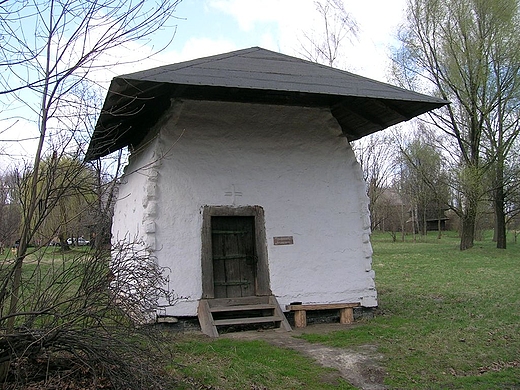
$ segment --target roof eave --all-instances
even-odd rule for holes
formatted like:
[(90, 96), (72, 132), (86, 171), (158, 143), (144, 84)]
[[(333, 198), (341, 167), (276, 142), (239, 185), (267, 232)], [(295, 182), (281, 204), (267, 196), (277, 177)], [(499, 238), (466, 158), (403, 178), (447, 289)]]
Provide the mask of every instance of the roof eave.
[(135, 80), (119, 77), (113, 79), (85, 158), (88, 161), (102, 157), (126, 146), (139, 143), (164, 112), (168, 109), (172, 99), (183, 99), (290, 105), (313, 107), (329, 107), (333, 115), (337, 120), (348, 140), (353, 141), (447, 104), (444, 100), (416, 94), (424, 100), (406, 100), (377, 98), (369, 96), (346, 96), (330, 94), (302, 92), (298, 91), (213, 86), (186, 84), (162, 83), (143, 80)]

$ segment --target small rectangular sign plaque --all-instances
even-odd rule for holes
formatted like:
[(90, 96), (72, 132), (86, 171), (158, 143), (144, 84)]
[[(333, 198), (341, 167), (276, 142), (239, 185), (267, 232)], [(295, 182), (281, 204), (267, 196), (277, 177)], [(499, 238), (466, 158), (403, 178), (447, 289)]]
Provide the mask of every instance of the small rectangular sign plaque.
[(274, 237), (274, 245), (292, 245), (294, 244), (293, 240), (293, 236), (280, 236), (278, 237)]

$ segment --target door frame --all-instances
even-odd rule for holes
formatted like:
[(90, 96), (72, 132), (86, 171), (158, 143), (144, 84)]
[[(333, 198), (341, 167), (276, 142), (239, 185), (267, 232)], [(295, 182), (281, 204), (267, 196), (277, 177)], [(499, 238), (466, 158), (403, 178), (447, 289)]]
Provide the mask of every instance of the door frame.
[(202, 243), (201, 254), (202, 276), (202, 298), (207, 299), (214, 297), (213, 261), (212, 250), (211, 217), (216, 216), (254, 216), (255, 242), (255, 249), (257, 258), (256, 269), (255, 291), (257, 296), (271, 295), (268, 264), (268, 258), (264, 212), (262, 206), (244, 206), (240, 207), (224, 206), (204, 206), (202, 212)]

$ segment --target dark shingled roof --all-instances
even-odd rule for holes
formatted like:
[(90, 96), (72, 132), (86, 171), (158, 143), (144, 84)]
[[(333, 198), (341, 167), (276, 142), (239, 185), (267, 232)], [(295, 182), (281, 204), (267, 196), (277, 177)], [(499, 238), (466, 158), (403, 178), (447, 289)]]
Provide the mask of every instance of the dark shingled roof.
[(86, 161), (101, 157), (128, 145), (137, 145), (170, 105), (172, 98), (296, 105), (314, 107), (329, 107), (349, 141), (355, 140), (447, 104), (444, 100), (420, 94), (330, 67), (259, 48), (246, 49), (174, 64), (116, 77), (112, 81), (86, 155)]

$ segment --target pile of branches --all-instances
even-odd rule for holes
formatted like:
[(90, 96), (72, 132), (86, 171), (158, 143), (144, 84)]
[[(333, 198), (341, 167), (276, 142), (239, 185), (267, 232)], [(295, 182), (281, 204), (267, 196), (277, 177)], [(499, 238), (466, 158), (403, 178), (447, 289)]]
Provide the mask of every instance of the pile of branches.
[(159, 369), (163, 364), (158, 364), (157, 359), (164, 359), (167, 352), (157, 336), (159, 331), (143, 323), (153, 318), (151, 314), (161, 304), (173, 304), (173, 296), (163, 272), (145, 251), (135, 251), (136, 245), (126, 244), (115, 249), (112, 256), (104, 251), (94, 251), (72, 256), (57, 252), (52, 256), (42, 248), (33, 256), (27, 256), (24, 260), (24, 270), (16, 313), (10, 310), (8, 277), (15, 261), (6, 257), (1, 264), (0, 271), (4, 279), (0, 296), (5, 297), (0, 303), (0, 372), (4, 388), (21, 389), (154, 389), (171, 388), (166, 374)]
[[(4, 389), (169, 389), (168, 375), (159, 368), (165, 363), (159, 359), (164, 356), (162, 351), (150, 346), (151, 340), (136, 332), (131, 340), (128, 334), (103, 333), (98, 331), (86, 332), (75, 332), (68, 330), (52, 334), (36, 334), (32, 332), (20, 332), (11, 338), (3, 338), (0, 345), (3, 351), (24, 351), (18, 356), (9, 359), (9, 371), (4, 383)], [(138, 340), (149, 347), (139, 346)], [(151, 355), (152, 350), (157, 354)]]

